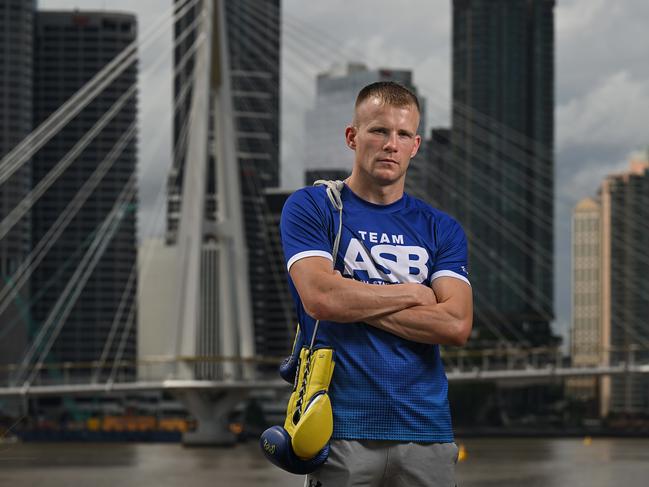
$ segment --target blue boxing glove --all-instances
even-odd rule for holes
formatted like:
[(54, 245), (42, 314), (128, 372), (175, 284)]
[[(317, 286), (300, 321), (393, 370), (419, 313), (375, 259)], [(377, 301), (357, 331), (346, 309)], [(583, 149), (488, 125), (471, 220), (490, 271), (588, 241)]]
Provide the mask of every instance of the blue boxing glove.
[(260, 439), (260, 445), (266, 456), (271, 462), (280, 468), (294, 474), (303, 475), (311, 473), (326, 461), (329, 453), (329, 443), (314, 457), (309, 459), (302, 459), (295, 454), (292, 447), (290, 434), (281, 426), (277, 425), (266, 430), (262, 435)]
[(294, 341), (291, 353), (288, 357), (283, 360), (279, 367), (279, 374), (285, 381), (291, 384), (295, 383), (299, 361), (300, 352), (304, 345), (304, 340), (300, 325), (298, 324)]

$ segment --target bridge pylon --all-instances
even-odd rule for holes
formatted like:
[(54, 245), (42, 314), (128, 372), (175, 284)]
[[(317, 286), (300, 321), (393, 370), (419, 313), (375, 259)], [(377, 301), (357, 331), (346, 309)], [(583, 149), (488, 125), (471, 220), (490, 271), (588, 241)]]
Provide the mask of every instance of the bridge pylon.
[[(203, 0), (199, 35), (206, 37), (195, 56), (187, 151), (184, 166), (180, 216), (176, 245), (177, 313), (175, 355), (180, 358), (174, 374), (176, 379), (197, 379), (233, 381), (253, 380), (254, 341), (253, 336), (246, 246), (234, 126), (225, 0)], [(180, 397), (198, 421), (198, 430), (185, 436), (188, 443), (222, 443), (231, 438), (223, 421), (224, 415), (247, 394), (238, 390), (211, 394), (194, 392), (182, 393)], [(209, 160), (215, 160), (216, 224), (206, 217), (206, 184)], [(195, 357), (216, 356), (232, 359), (211, 363), (199, 363)]]
[(224, 446), (233, 444), (236, 440), (236, 436), (229, 428), (229, 414), (239, 402), (245, 399), (249, 393), (245, 390), (236, 390), (212, 392), (196, 390), (188, 390), (182, 392), (178, 392), (177, 396), (196, 420), (196, 429), (183, 434), (182, 442), (186, 446), (200, 446), (209, 445)]

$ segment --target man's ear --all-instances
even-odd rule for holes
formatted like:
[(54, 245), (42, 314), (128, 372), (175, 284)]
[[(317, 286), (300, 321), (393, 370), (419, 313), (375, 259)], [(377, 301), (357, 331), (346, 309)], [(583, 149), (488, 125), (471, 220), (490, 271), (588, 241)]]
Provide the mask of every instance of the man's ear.
[(415, 137), (415, 143), (411, 152), (411, 156), (409, 157), (413, 158), (417, 153), (420, 147), (421, 143), (421, 136), (417, 135)]
[(356, 148), (356, 136), (357, 132), (356, 127), (350, 125), (346, 127), (345, 131), (345, 135), (346, 145), (353, 150), (357, 149)]

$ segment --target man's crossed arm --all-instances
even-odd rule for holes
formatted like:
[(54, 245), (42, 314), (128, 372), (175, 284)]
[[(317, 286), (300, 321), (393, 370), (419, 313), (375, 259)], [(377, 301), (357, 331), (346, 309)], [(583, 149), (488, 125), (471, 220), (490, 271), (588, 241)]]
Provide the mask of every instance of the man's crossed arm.
[(316, 319), (344, 323), (361, 321), (409, 340), (424, 343), (461, 346), (465, 344), (471, 332), (473, 311), (471, 287), (464, 281), (451, 277), (441, 277), (433, 281), (432, 289), (416, 283), (382, 286), (363, 283), (342, 277), (339, 272), (333, 270), (331, 261), (322, 257), (308, 257), (295, 262), (290, 269), (290, 274), (306, 312)]

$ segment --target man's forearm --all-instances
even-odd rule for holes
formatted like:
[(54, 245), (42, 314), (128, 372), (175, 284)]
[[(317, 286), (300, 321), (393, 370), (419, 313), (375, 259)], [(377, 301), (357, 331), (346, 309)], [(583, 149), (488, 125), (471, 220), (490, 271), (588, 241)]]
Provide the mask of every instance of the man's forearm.
[(446, 303), (412, 307), (378, 317), (366, 320), (367, 323), (375, 327), (412, 341), (423, 343), (461, 346), (465, 344), (470, 334), (472, 321), (470, 313), (468, 316), (453, 309)]
[[(299, 266), (301, 262), (297, 262), (291, 270), (291, 276), (299, 293), (306, 312), (311, 316), (317, 319), (344, 323), (362, 321), (406, 309), (413, 306), (435, 303), (434, 292), (429, 288), (420, 284), (411, 283), (390, 285), (377, 285), (364, 283), (351, 279), (343, 278), (339, 273), (329, 269), (318, 272), (300, 272)], [(313, 262), (305, 265), (319, 265)]]

